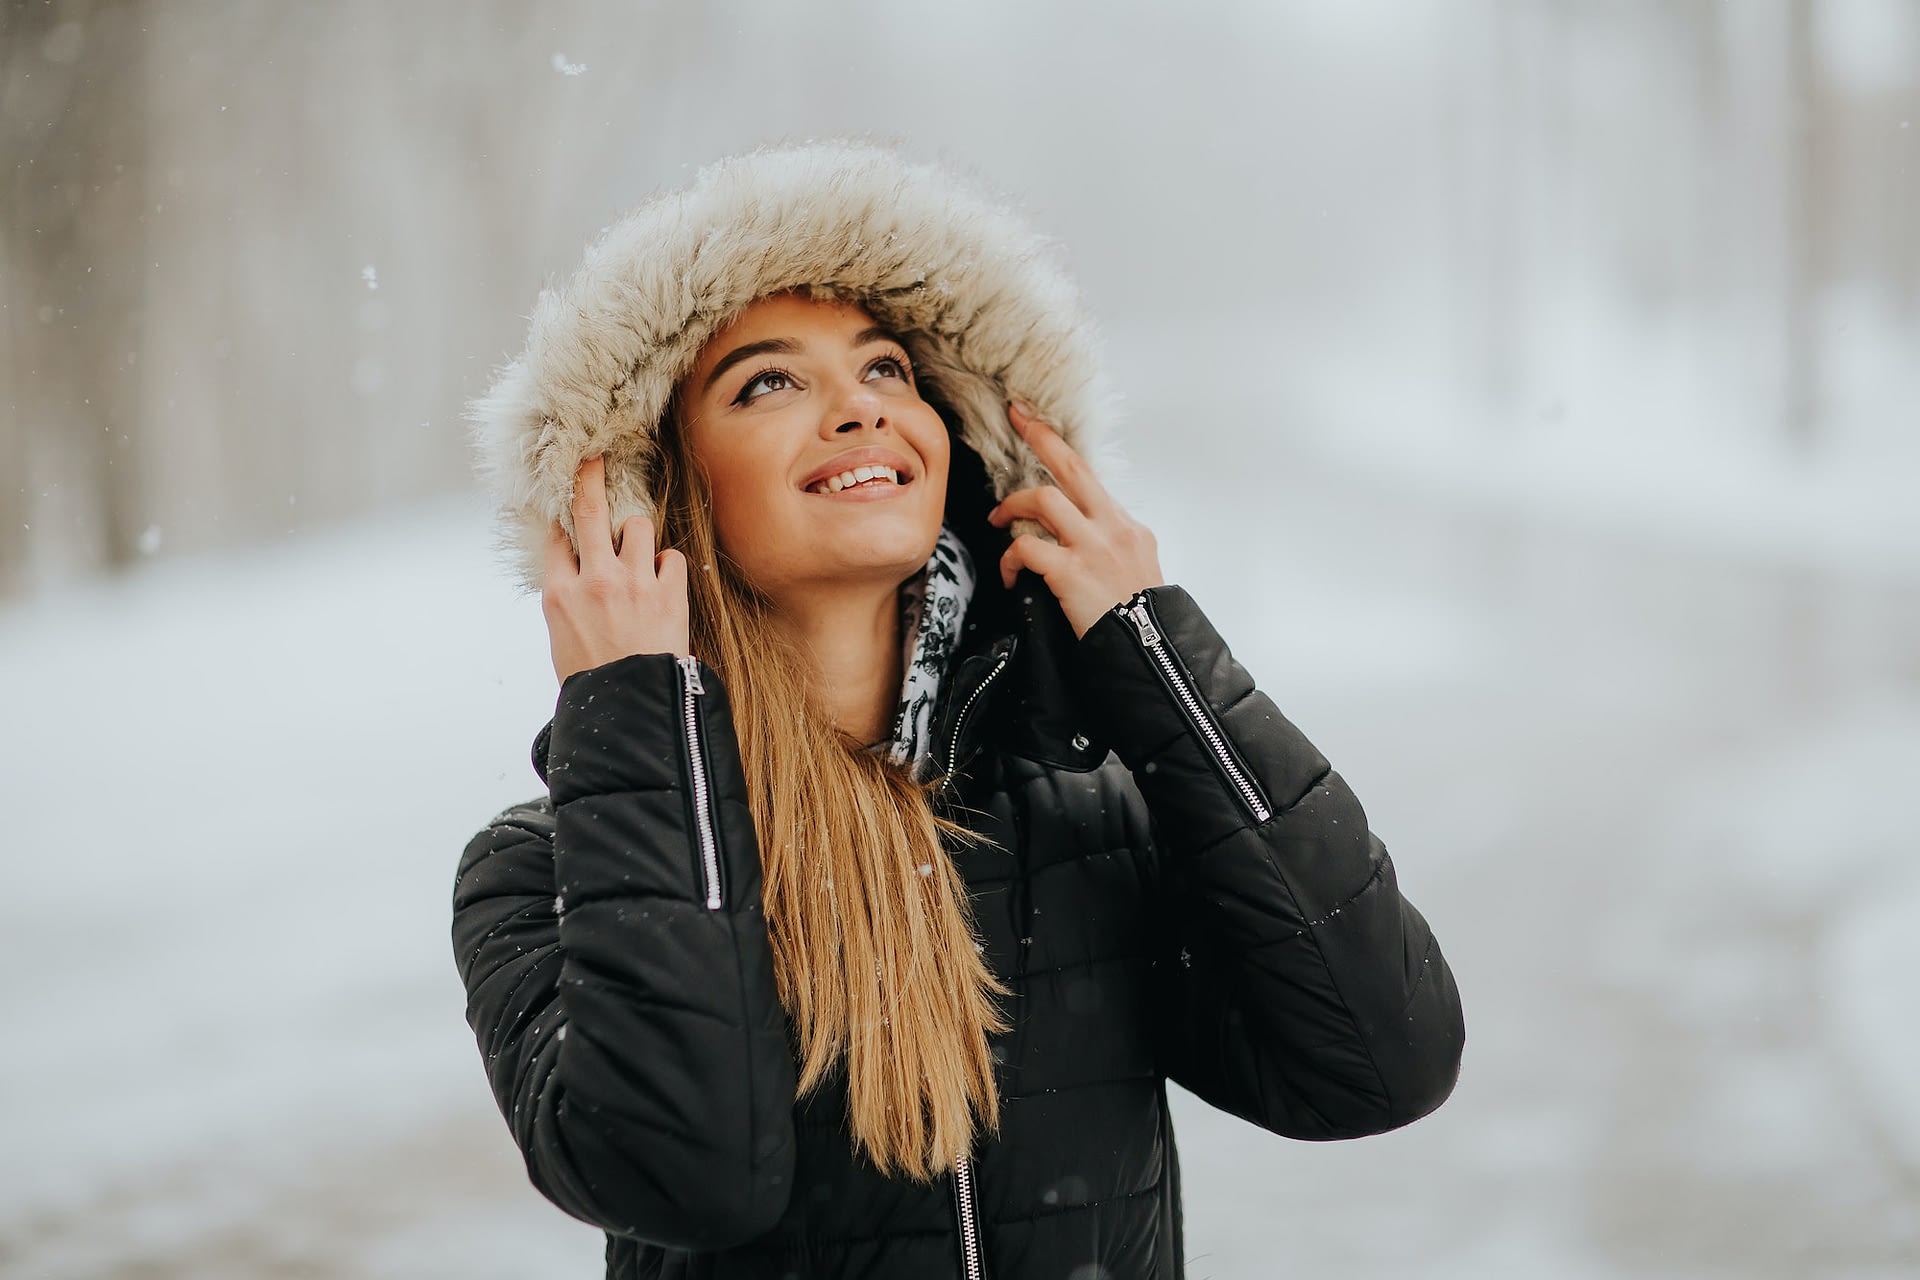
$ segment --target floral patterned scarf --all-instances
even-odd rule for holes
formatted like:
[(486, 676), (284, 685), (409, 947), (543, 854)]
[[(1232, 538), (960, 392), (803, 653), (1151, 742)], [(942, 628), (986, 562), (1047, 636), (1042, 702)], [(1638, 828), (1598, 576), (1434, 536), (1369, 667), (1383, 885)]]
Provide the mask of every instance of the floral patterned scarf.
[(923, 572), (901, 587), (902, 628), (905, 677), (892, 739), (875, 745), (888, 748), (890, 758), (895, 764), (910, 765), (915, 780), (924, 781), (932, 775), (933, 714), (941, 685), (959, 641), (963, 618), (974, 589), (975, 577), (972, 559), (952, 529), (943, 526), (936, 546)]

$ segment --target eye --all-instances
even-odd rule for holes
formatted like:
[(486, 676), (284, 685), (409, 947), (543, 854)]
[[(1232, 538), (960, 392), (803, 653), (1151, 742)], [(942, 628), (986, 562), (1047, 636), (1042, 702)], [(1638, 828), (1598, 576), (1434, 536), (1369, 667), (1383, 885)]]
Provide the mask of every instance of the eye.
[(771, 369), (758, 374), (744, 386), (733, 402), (738, 405), (747, 404), (765, 394), (781, 390), (790, 389), (797, 385), (791, 375), (780, 369)]
[(911, 381), (910, 367), (904, 357), (899, 355), (888, 355), (877, 358), (869, 365), (867, 371), (867, 379), (871, 380), (876, 376), (892, 377), (905, 381)]

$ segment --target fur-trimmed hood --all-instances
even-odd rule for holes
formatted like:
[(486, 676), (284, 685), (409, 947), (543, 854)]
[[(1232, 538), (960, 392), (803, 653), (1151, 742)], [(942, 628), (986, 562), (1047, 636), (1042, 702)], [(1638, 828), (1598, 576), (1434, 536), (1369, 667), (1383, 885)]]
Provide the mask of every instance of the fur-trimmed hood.
[(793, 288), (857, 301), (903, 341), (927, 392), (956, 416), (960, 439), (980, 457), (996, 497), (1047, 480), (1045, 470), (1007, 422), (1005, 406), (1014, 397), (1032, 404), (1083, 455), (1095, 453), (1107, 399), (1096, 332), (1050, 246), (1005, 205), (943, 168), (909, 162), (893, 151), (864, 143), (838, 141), (762, 149), (703, 168), (689, 186), (649, 199), (605, 230), (566, 285), (540, 293), (525, 349), (468, 410), (479, 468), (500, 507), (502, 546), (527, 588), (538, 588), (547, 528), (555, 517), (571, 532), (572, 477), (585, 457), (605, 451), (611, 525), (653, 509), (649, 487), (657, 475), (656, 431), (671, 395), (708, 339), (751, 302)]

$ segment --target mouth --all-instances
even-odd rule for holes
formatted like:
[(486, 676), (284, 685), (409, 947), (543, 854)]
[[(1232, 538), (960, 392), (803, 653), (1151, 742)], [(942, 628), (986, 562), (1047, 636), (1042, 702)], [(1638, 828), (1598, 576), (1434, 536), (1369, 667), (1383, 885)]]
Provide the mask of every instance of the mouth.
[(913, 482), (910, 475), (885, 465), (862, 465), (820, 479), (808, 485), (804, 491), (812, 494), (831, 495), (850, 490), (867, 491), (903, 487)]

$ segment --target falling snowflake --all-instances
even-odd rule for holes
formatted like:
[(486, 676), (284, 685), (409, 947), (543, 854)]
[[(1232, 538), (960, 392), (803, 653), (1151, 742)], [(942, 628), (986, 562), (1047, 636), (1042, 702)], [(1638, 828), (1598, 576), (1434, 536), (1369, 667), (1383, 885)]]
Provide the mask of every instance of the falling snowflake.
[(142, 554), (153, 555), (159, 550), (162, 540), (162, 532), (158, 524), (151, 524), (139, 535), (138, 548)]
[(372, 264), (362, 267), (361, 276), (370, 291), (378, 289), (377, 270)]
[(566, 76), (577, 76), (583, 74), (587, 69), (586, 64), (569, 62), (563, 53), (554, 53), (551, 59), (551, 64), (555, 70)]

